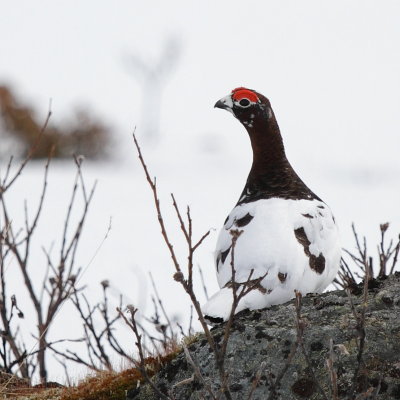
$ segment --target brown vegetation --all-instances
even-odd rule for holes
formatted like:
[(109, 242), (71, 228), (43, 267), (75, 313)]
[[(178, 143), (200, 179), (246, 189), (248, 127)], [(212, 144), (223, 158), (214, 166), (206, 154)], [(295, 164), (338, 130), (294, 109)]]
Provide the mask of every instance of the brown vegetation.
[[(71, 158), (73, 154), (78, 154), (90, 159), (99, 159), (107, 155), (107, 152), (110, 145), (110, 132), (103, 122), (93, 118), (88, 112), (83, 109), (78, 110), (75, 114), (74, 119), (68, 121), (61, 126), (49, 126), (44, 133), (40, 134), (42, 125), (39, 121), (32, 107), (22, 103), (8, 86), (0, 85), (0, 136), (3, 142), (7, 139), (16, 145), (16, 156), (25, 158), (36, 141), (39, 135), (41, 135), (41, 139), (34, 152), (32, 158), (42, 159), (47, 157), (53, 148), (53, 158)], [(1, 157), (6, 155), (0, 154)]]

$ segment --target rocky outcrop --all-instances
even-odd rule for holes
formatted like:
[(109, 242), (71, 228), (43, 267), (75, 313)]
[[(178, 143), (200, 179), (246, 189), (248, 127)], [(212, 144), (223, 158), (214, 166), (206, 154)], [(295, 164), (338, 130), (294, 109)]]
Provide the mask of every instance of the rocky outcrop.
[[(332, 398), (332, 379), (327, 366), (327, 359), (331, 358), (337, 377), (338, 399), (357, 398), (400, 399), (400, 272), (386, 278), (370, 281), (365, 316), (365, 344), (361, 364), (357, 360), (361, 331), (357, 327), (356, 317), (363, 307), (362, 285), (352, 297), (356, 316), (352, 310), (349, 297), (344, 291), (336, 291), (318, 295), (309, 295), (303, 298), (301, 313), (304, 326), (303, 342), (305, 351), (298, 348), (289, 365), (288, 361), (297, 339), (297, 334), (294, 301), (262, 310), (241, 312), (235, 318), (231, 333), (226, 359), (226, 370), (229, 375), (229, 386), (233, 399), (247, 399), (253, 383), (257, 383), (252, 399), (317, 399)], [(175, 399), (207, 399), (211, 398), (198, 379), (173, 387), (178, 383), (190, 378), (193, 374), (192, 368), (187, 362), (185, 355), (181, 353), (153, 377), (155, 384), (165, 393), (172, 389)], [(219, 377), (215, 367), (214, 356), (204, 336), (200, 336), (197, 341), (189, 346), (190, 354), (198, 365), (204, 378), (218, 395)], [(142, 400), (158, 399), (147, 384), (128, 393), (128, 399)], [(222, 339), (224, 325), (213, 328), (212, 333), (218, 342)], [(277, 387), (276, 378), (285, 371), (280, 383)], [(330, 342), (332, 338), (334, 351), (330, 354)], [(355, 373), (359, 364), (359, 372), (355, 378)]]

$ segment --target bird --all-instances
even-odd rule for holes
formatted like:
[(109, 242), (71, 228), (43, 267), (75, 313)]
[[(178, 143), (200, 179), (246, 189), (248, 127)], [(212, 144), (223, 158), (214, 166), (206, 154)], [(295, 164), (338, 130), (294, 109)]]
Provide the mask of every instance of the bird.
[(215, 107), (229, 111), (244, 126), (249, 136), (253, 154), (253, 161), (246, 183), (237, 203), (226, 219), (218, 237), (214, 256), (218, 282), (220, 289), (201, 308), (206, 321), (210, 325), (220, 324), (230, 318), (235, 291), (236, 297), (242, 293), (234, 313), (247, 309), (260, 309), (287, 302), (296, 296), (296, 291), (303, 294), (323, 292), (334, 279), (338, 271), (341, 258), (341, 249), (338, 228), (333, 215), (328, 205), (306, 186), (288, 161), (279, 127), (269, 99), (256, 91), (243, 87), (235, 89), (228, 95), (216, 102)]

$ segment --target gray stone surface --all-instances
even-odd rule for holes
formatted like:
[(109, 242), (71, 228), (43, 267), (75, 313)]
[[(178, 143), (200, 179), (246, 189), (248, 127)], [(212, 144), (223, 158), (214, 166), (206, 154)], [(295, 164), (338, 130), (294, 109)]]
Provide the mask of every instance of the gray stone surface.
[[(350, 307), (349, 299), (344, 291), (336, 291), (318, 295), (309, 295), (303, 298), (302, 316), (306, 324), (304, 335), (305, 348), (310, 360), (310, 366), (299, 348), (273, 398), (280, 399), (323, 399), (318, 383), (326, 394), (327, 398), (332, 399), (331, 382), (326, 364), (329, 353), (329, 344), (331, 337), (336, 346), (334, 367), (338, 376), (339, 399), (351, 398), (349, 394), (357, 364), (358, 347), (356, 321)], [(292, 346), (296, 339), (295, 314), (294, 301), (263, 310), (242, 312), (235, 317), (227, 352), (226, 369), (229, 374), (229, 384), (233, 399), (247, 399), (254, 378), (263, 361), (266, 365), (260, 372), (261, 378), (252, 398), (260, 400), (267, 399), (277, 376), (284, 367)], [(376, 399), (400, 399), (400, 273), (387, 277), (389, 278), (371, 281), (365, 320), (366, 338), (364, 355), (356, 385), (357, 395), (381, 386)], [(190, 353), (199, 366), (205, 379), (210, 383), (215, 393), (219, 395), (219, 379), (214, 363), (214, 356), (204, 336), (200, 335), (196, 342), (189, 346)], [(171, 390), (174, 384), (190, 377), (193, 373), (191, 367), (186, 363), (185, 355), (181, 353), (154, 377), (154, 382), (164, 392)], [(211, 398), (197, 380), (172, 389), (175, 399), (207, 399)], [(146, 384), (139, 389), (128, 394), (128, 399), (145, 400), (158, 398)], [(362, 300), (361, 286), (358, 294), (353, 295), (353, 300), (356, 310), (360, 312)], [(212, 333), (217, 340), (221, 340), (224, 325), (213, 328)]]

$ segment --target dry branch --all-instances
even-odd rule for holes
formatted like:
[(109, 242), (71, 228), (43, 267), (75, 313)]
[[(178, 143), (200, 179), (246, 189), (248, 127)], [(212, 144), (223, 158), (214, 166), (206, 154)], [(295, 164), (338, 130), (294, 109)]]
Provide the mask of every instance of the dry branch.
[(206, 232), (197, 242), (193, 242), (193, 225), (189, 206), (186, 213), (187, 221), (186, 224), (173, 193), (171, 195), (172, 201), (172, 205), (175, 210), (181, 229), (186, 241), (188, 250), (187, 263), (187, 277), (186, 279), (171, 241), (167, 232), (161, 210), (159, 197), (157, 192), (156, 179), (151, 178), (134, 132), (133, 139), (147, 181), (152, 192), (158, 220), (163, 238), (169, 250), (170, 254), (175, 270), (174, 279), (180, 283), (190, 298), (199, 319), (208, 342), (214, 354), (216, 366), (220, 377), (221, 391), (227, 400), (232, 400), (232, 395), (228, 386), (229, 378), (229, 374), (225, 368), (225, 363), (226, 353), (234, 317), (238, 306), (242, 298), (248, 294), (251, 290), (257, 290), (261, 282), (267, 274), (261, 277), (251, 280), (253, 271), (246, 282), (236, 283), (235, 279), (234, 256), (234, 249), (236, 242), (240, 236), (240, 232), (232, 231), (232, 250), (231, 255), (232, 279), (231, 283), (232, 287), (233, 300), (228, 320), (225, 326), (223, 339), (221, 344), (217, 343), (211, 334), (200, 307), (199, 302), (193, 288), (193, 258), (195, 250), (202, 244), (205, 238), (209, 235), (210, 231)]
[[(75, 267), (75, 258), (83, 227), (94, 192), (95, 184), (88, 194), (81, 170), (81, 163), (75, 158), (77, 170), (71, 198), (69, 204), (61, 241), (61, 248), (58, 260), (52, 259), (50, 252), (43, 249), (46, 259), (46, 265), (41, 288), (37, 290), (33, 282), (37, 280), (37, 271), (32, 270), (30, 257), (33, 238), (43, 211), (43, 207), (48, 185), (48, 174), (51, 157), (51, 152), (44, 167), (44, 176), (38, 205), (31, 220), (29, 216), (27, 202), (24, 203), (24, 228), (16, 230), (7, 206), (7, 191), (19, 176), (32, 156), (33, 148), (22, 162), (13, 177), (7, 180), (10, 175), (7, 168), (6, 178), (1, 181), (0, 205), (2, 216), (2, 232), (0, 244), (1, 296), (6, 300), (6, 280), (5, 269), (7, 264), (6, 260), (13, 258), (22, 275), (26, 291), (34, 308), (37, 321), (37, 342), (30, 352), (16, 346), (16, 333), (11, 333), (10, 326), (10, 318), (7, 319), (6, 301), (1, 302), (0, 309), (4, 326), (8, 329), (8, 334), (3, 336), (3, 344), (7, 343), (13, 352), (14, 360), (18, 360), (18, 364), (14, 362), (8, 366), (17, 367), (14, 373), (20, 372), (24, 377), (31, 378), (34, 371), (33, 363), (27, 364), (26, 357), (36, 353), (40, 379), (44, 384), (47, 380), (46, 353), (48, 346), (47, 334), (50, 327), (65, 300), (68, 299), (83, 270)], [(70, 234), (69, 229), (72, 224), (70, 216), (72, 209), (76, 208), (76, 195), (79, 189), (82, 193), (83, 201), (83, 208), (81, 216)], [(43, 134), (51, 114), (50, 110), (46, 121), (41, 131)], [(37, 345), (38, 350), (34, 351)]]
[(154, 392), (158, 395), (160, 399), (167, 400), (171, 400), (171, 398), (160, 391), (150, 378), (147, 372), (145, 358), (142, 343), (142, 337), (139, 332), (138, 326), (135, 319), (135, 315), (138, 310), (132, 306), (127, 306), (132, 318), (128, 319), (118, 307), (117, 311), (129, 327), (130, 327), (134, 334), (136, 339), (136, 346), (138, 350), (139, 358), (139, 362), (136, 362), (136, 367), (138, 368), (146, 382), (151, 386)]

